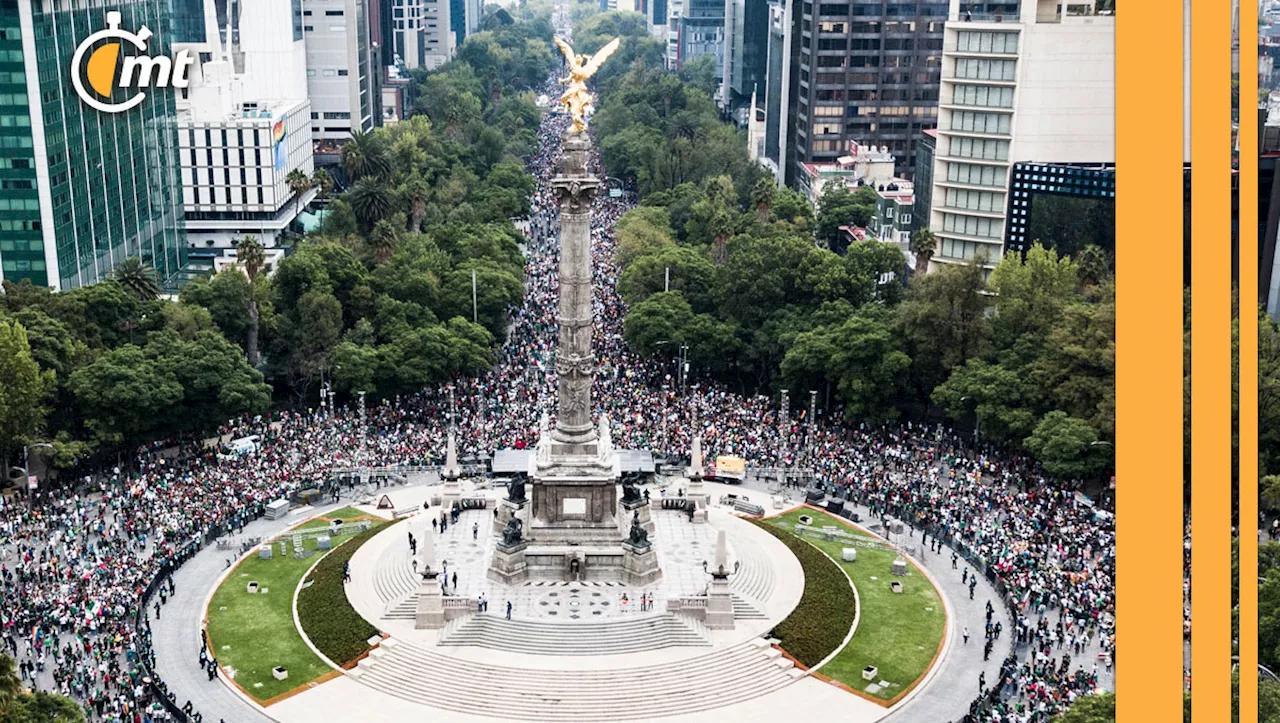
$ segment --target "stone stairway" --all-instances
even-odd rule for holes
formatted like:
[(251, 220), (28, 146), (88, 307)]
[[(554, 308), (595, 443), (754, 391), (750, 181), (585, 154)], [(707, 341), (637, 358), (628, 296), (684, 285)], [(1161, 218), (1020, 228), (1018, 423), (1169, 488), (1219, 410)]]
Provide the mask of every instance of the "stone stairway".
[(732, 601), (734, 618), (740, 620), (759, 620), (768, 619), (768, 615), (760, 611), (755, 605), (736, 593), (731, 592), (730, 596)]
[(379, 599), (388, 608), (384, 617), (395, 619), (413, 619), (416, 608), (416, 596), (412, 594), (418, 589), (419, 583), (413, 571), (410, 552), (407, 547), (399, 548), (383, 556), (378, 560), (374, 573), (374, 587)]
[(748, 620), (767, 619), (767, 615), (762, 612), (763, 605), (772, 597), (774, 586), (774, 572), (766, 553), (750, 535), (741, 535), (734, 538), (735, 549), (740, 566), (736, 575), (731, 579), (730, 584), (735, 619), (744, 619)]
[(610, 655), (641, 652), (681, 646), (704, 646), (710, 644), (706, 636), (693, 626), (702, 626), (694, 621), (686, 622), (670, 614), (635, 616), (588, 622), (548, 622), (525, 619), (510, 621), (496, 614), (470, 616), (452, 621), (441, 634), (439, 646), (473, 646), (526, 654), (570, 656), (575, 655)]
[(451, 657), (392, 638), (374, 650), (349, 675), (370, 688), (431, 707), (486, 717), (540, 721), (620, 721), (702, 712), (774, 692), (805, 675), (761, 638), (682, 661), (621, 669), (541, 670), (503, 667)]

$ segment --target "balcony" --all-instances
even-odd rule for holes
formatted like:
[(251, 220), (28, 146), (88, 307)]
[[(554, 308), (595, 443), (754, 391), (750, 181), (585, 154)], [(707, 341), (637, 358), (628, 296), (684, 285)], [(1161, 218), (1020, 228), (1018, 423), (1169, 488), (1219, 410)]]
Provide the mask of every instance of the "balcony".
[(1008, 13), (994, 14), (990, 14), (967, 12), (960, 12), (951, 14), (948, 18), (949, 23), (1020, 23), (1020, 13), (1016, 11)]

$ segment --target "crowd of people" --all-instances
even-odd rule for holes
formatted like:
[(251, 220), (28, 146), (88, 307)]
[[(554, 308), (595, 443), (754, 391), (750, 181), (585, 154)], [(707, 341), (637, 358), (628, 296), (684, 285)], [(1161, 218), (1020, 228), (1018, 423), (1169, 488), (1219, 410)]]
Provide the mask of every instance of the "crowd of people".
[[(540, 148), (528, 167), (537, 182), (530, 217), (520, 225), (526, 258), (525, 300), (510, 312), (510, 326), (496, 366), (485, 374), (408, 397), (371, 401), (363, 412), (354, 404), (237, 420), (216, 431), (223, 439), (258, 436), (254, 453), (230, 456), (197, 440), (142, 447), (128, 464), (107, 471), (89, 487), (43, 489), (30, 501), (0, 506), (0, 624), (26, 684), (77, 698), (93, 721), (117, 723), (165, 720), (160, 699), (144, 681), (152, 664), (150, 616), (160, 616), (165, 594), (145, 599), (154, 582), (214, 537), (244, 527), (272, 500), (331, 483), (333, 469), (428, 464), (442, 459), (450, 413), (455, 410), (460, 453), (486, 457), (498, 449), (532, 447), (543, 412), (554, 416), (558, 243), (557, 207), (549, 183), (558, 170), (560, 142), (569, 117), (550, 113), (539, 131)], [(904, 520), (960, 550), (991, 579), (1014, 612), (1019, 645), (994, 686), (983, 686), (965, 721), (1041, 721), (1096, 683), (1096, 676), (1060, 664), (1050, 653), (1055, 649), (1080, 650), (1081, 637), (1111, 639), (1114, 607), (1114, 526), (1082, 497), (1039, 474), (1031, 460), (980, 448), (942, 426), (907, 423), (874, 429), (844, 424), (835, 408), (822, 419), (787, 417), (770, 396), (742, 396), (705, 379), (677, 390), (669, 361), (639, 357), (627, 348), (621, 332), (627, 306), (616, 290), (615, 224), (637, 199), (629, 192), (597, 195), (591, 229), (596, 323), (593, 344), (599, 367), (593, 397), (597, 414), (607, 414), (616, 447), (685, 455), (696, 433), (707, 456), (738, 454), (754, 466), (805, 467), (827, 489)], [(200, 714), (182, 705), (193, 721)], [(178, 699), (160, 688), (174, 707)]]

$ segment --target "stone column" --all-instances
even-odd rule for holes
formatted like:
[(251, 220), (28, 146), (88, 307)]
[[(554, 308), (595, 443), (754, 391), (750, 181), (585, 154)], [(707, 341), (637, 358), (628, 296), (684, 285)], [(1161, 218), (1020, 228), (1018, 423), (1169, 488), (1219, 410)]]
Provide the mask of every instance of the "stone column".
[(735, 625), (729, 581), (731, 571), (727, 564), (727, 555), (726, 534), (724, 530), (718, 530), (714, 561), (708, 571), (712, 577), (708, 592), (708, 601), (705, 623), (709, 629), (733, 629)]
[(461, 489), (459, 481), (461, 471), (457, 458), (456, 441), (456, 432), (450, 428), (447, 439), (446, 462), (441, 474), (444, 484), (442, 497), (443, 505), (446, 510), (450, 509), (454, 503), (461, 498)]
[(591, 419), (591, 387), (596, 368), (592, 345), (592, 331), (591, 206), (600, 183), (587, 169), (591, 143), (588, 133), (568, 133), (564, 137), (562, 171), (551, 183), (560, 209), (561, 249), (559, 269), (559, 342), (556, 360), (558, 404), (552, 454), (585, 455), (594, 454), (597, 434)]
[(445, 625), (445, 617), (442, 595), (438, 578), (437, 564), (434, 546), (434, 534), (424, 529), (422, 536), (422, 555), (421, 578), (418, 592), (415, 619), (415, 629), (439, 629)]

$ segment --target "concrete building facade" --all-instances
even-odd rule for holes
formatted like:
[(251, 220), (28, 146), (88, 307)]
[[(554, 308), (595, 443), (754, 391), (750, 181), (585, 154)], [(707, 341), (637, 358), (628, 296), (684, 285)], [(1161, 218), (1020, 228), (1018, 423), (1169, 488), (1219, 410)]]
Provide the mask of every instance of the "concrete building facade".
[(935, 158), (928, 225), (940, 240), (933, 264), (963, 263), (980, 256), (991, 270), (1003, 255), (1012, 166), (1022, 160), (1044, 163), (1113, 163), (1115, 158), (1115, 17), (1095, 14), (1093, 3), (1067, 5), (1059, 0), (1023, 0), (1015, 5), (953, 2), (945, 33)]
[(392, 0), (390, 9), (392, 14), (390, 25), (394, 43), (394, 55), (400, 59), (406, 69), (426, 68), (434, 69), (448, 62), (454, 50), (450, 7), (447, 0)]
[(306, 64), (307, 94), (310, 100), (312, 139), (323, 145), (332, 145), (349, 139), (353, 131), (367, 131), (373, 128), (381, 114), (380, 69), (371, 40), (368, 0), (302, 0)]
[(943, 31), (948, 12), (947, 2), (887, 3), (858, 0), (803, 0), (797, 29), (799, 46), (794, 116), (797, 128), (794, 140), (796, 163), (830, 163), (840, 155), (845, 144), (852, 139), (887, 148), (896, 158), (898, 175), (910, 175), (914, 168), (914, 144), (923, 129), (935, 125), (942, 57)]
[(297, 198), (284, 179), (295, 169), (310, 177), (313, 169), (310, 106), (307, 96), (307, 54), (304, 45), (301, 0), (259, 0), (255, 2), (223, 4), (215, 0), (183, 0), (189, 9), (200, 1), (206, 22), (189, 24), (179, 47), (189, 49), (202, 60), (193, 70), (190, 83), (177, 100), (178, 136), (183, 202), (190, 245), (195, 248), (229, 248), (244, 235), (254, 234), (271, 247), (314, 193), (314, 189)]

